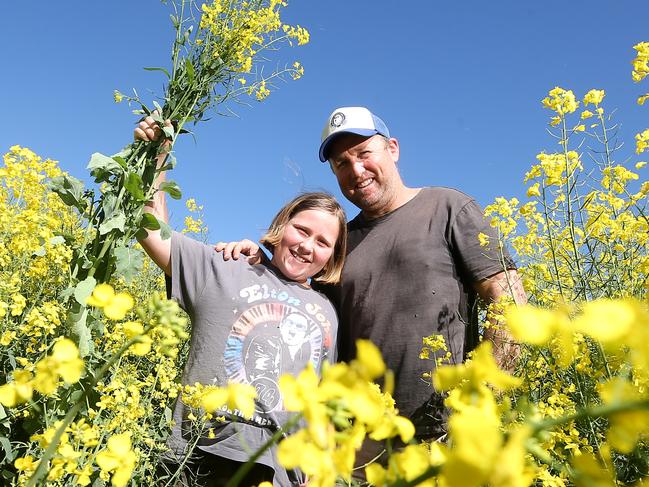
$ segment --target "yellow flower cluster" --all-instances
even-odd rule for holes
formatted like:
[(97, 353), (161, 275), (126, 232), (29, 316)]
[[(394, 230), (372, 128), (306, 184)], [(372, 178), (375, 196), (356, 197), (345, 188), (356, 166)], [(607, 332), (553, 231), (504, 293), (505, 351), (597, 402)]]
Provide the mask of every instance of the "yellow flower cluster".
[[(349, 364), (339, 363), (324, 369), (320, 381), (312, 366), (307, 367), (298, 377), (281, 376), (280, 383), (286, 409), (301, 413), (306, 421), (307, 427), (283, 440), (278, 446), (278, 457), (281, 464), (287, 468), (301, 468), (309, 477), (310, 486), (334, 486), (337, 476), (350, 480), (355, 458), (355, 450), (359, 448), (365, 436), (378, 441), (397, 436), (404, 442), (410, 441), (414, 434), (414, 428), (410, 421), (398, 415), (391, 397), (383, 392), (371, 381), (385, 374), (385, 365), (379, 352), (371, 342), (360, 339), (357, 343), (357, 358)], [(390, 387), (388, 378), (386, 388)]]
[(450, 363), (451, 355), (443, 335), (431, 335), (422, 339), (424, 345), (420, 353), (420, 359), (427, 360), (434, 358), (435, 363), (435, 367), (439, 367), (446, 363)]
[(577, 110), (579, 103), (576, 99), (574, 93), (570, 90), (565, 90), (559, 87), (556, 87), (550, 91), (548, 97), (544, 98), (542, 102), (544, 106), (556, 112), (561, 116), (567, 114), (572, 113)]
[(186, 385), (183, 390), (182, 401), (193, 409), (190, 419), (197, 420), (201, 422), (208, 421), (214, 418), (214, 413), (225, 406), (231, 411), (238, 410), (246, 418), (251, 418), (255, 410), (256, 391), (254, 387), (247, 384), (235, 383), (231, 383), (224, 387), (212, 386), (208, 386), (198, 383), (192, 386)]
[(114, 487), (124, 487), (130, 479), (137, 460), (137, 456), (131, 448), (131, 440), (129, 432), (110, 436), (107, 442), (107, 448), (101, 451), (97, 454), (96, 461), (101, 470), (101, 476), (105, 481), (111, 474), (111, 485)]
[(255, 55), (280, 40), (278, 34), (283, 33), (284, 39), (296, 39), (299, 45), (309, 42), (309, 34), (307, 30), (299, 26), (291, 26), (283, 24), (280, 17), (281, 8), (287, 5), (286, 1), (278, 0), (272, 0), (261, 2), (240, 2), (236, 0), (215, 0), (210, 3), (202, 5), (202, 15), (199, 26), (206, 33), (201, 39), (202, 43), (212, 47), (212, 56), (224, 61), (233, 59), (233, 69), (242, 73), (250, 73)]
[(639, 154), (644, 152), (649, 146), (649, 128), (640, 133), (635, 136), (636, 142), (636, 153)]
[[(492, 205), (486, 206), (484, 212), (486, 217), (490, 217), (490, 225), (498, 230), (498, 234), (503, 237), (507, 236), (515, 229), (517, 224), (513, 217), (519, 203), (518, 198), (512, 198), (508, 200), (502, 197), (498, 197)], [(483, 237), (481, 243), (489, 244)]]
[(102, 309), (105, 316), (112, 320), (122, 320), (133, 307), (134, 303), (133, 299), (128, 293), (122, 292), (116, 293), (111, 285), (103, 283), (96, 286), (90, 297), (87, 298), (86, 303), (91, 306), (97, 307)]
[(195, 234), (196, 236), (206, 242), (208, 231), (209, 233), (208, 227), (204, 224), (203, 215), (203, 205), (198, 205), (193, 197), (186, 201), (186, 207), (190, 214), (184, 218), (184, 227), (181, 232), (185, 234), (190, 233)]
[(636, 59), (635, 57), (632, 62), (633, 68), (632, 75), (633, 81), (638, 82), (644, 79), (649, 73), (649, 42), (641, 42), (632, 47), (637, 51)]
[[(537, 465), (531, 465), (533, 478), (543, 485), (568, 485), (577, 478), (588, 478), (598, 482), (615, 478), (633, 483), (634, 455), (643, 455), (644, 445), (638, 446), (638, 440), (647, 434), (647, 417), (642, 406), (649, 382), (647, 375), (646, 294), (649, 287), (647, 192), (649, 185), (638, 173), (647, 165), (638, 161), (634, 169), (614, 162), (615, 147), (607, 145), (611, 137), (610, 116), (605, 117), (603, 105), (605, 93), (601, 90), (589, 90), (582, 102), (597, 107), (580, 115), (581, 120), (596, 116), (599, 122), (590, 126), (599, 132), (585, 134), (603, 145), (595, 148), (590, 141), (587, 155), (568, 149), (571, 143), (583, 148), (583, 139), (576, 139), (575, 130), (567, 130), (573, 97), (553, 90), (544, 104), (560, 115), (551, 119), (565, 122), (555, 130), (563, 150), (557, 153), (538, 155), (539, 163), (526, 172), (527, 196), (534, 200), (522, 205), (500, 197), (487, 209), (495, 227), (507, 232), (499, 244), (514, 250), (529, 298), (540, 307), (525, 307), (508, 310), (506, 320), (514, 336), (525, 343), (518, 372), (525, 381), (510, 394), (513, 410), (505, 400), (498, 405), (507, 439), (516, 423), (526, 425), (553, 424), (553, 428), (540, 435), (534, 434), (525, 441), (525, 450), (538, 458)], [(608, 416), (608, 422), (586, 415), (583, 410)], [(619, 401), (611, 399), (617, 393)]]
[[(583, 101), (585, 106), (591, 104), (597, 107), (601, 104), (605, 96), (605, 90), (599, 90), (593, 89), (585, 94)], [(583, 113), (582, 116), (583, 119)]]
[(84, 369), (84, 364), (79, 355), (79, 351), (73, 341), (64, 338), (56, 342), (52, 348), (52, 354), (37, 362), (35, 366), (35, 375), (30, 371), (17, 369), (14, 373), (14, 381), (0, 386), (0, 404), (9, 407), (14, 407), (31, 399), (34, 390), (46, 395), (53, 394), (58, 387), (61, 379), (67, 384), (75, 383), (79, 380)]
[(454, 487), (477, 487), (485, 484), (495, 487), (528, 486), (533, 478), (534, 470), (527, 457), (526, 443), (532, 434), (529, 427), (514, 425), (504, 434), (500, 418), (501, 414), (492, 389), (503, 392), (517, 387), (521, 381), (501, 371), (495, 363), (490, 342), (484, 342), (475, 351), (470, 361), (462, 365), (440, 367), (433, 375), (436, 390), (450, 390), (446, 403), (453, 411), (449, 421), (449, 444), (434, 443), (428, 446), (412, 445), (390, 458), (387, 468), (374, 464), (367, 468), (368, 479), (374, 486), (395, 485), (400, 480), (413, 481), (421, 475), (421, 480), (431, 479), (422, 485)]

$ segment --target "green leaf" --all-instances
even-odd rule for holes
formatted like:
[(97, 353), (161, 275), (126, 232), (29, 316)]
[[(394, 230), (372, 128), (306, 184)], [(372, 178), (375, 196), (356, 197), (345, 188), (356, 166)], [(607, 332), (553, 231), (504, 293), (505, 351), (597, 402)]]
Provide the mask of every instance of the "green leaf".
[(80, 212), (84, 213), (87, 203), (84, 197), (84, 185), (80, 180), (68, 175), (53, 178), (48, 184), (49, 189), (56, 193), (66, 205), (77, 208)]
[(122, 157), (115, 155), (111, 158), (116, 162), (125, 170), (127, 170), (127, 165), (126, 160)]
[(119, 204), (118, 200), (116, 195), (112, 193), (106, 193), (102, 196), (101, 205), (103, 212), (103, 216), (104, 220), (108, 219), (112, 217), (120, 211)]
[(166, 223), (162, 221), (159, 221), (160, 225), (160, 234), (162, 239), (165, 240), (170, 238), (172, 233), (171, 227)]
[(74, 295), (75, 288), (70, 286), (60, 292), (59, 297), (60, 298), (62, 299), (66, 299)]
[(142, 214), (142, 218), (140, 223), (140, 227), (151, 230), (160, 230), (160, 223), (158, 219), (151, 213), (146, 212)]
[(170, 170), (176, 167), (176, 157), (170, 152), (165, 160), (165, 165), (157, 169), (156, 172), (158, 173)]
[(135, 239), (138, 241), (140, 241), (148, 237), (148, 231), (143, 228), (139, 228), (135, 235)]
[(172, 181), (165, 181), (159, 185), (159, 190), (163, 191), (170, 195), (170, 197), (177, 200), (181, 198), (182, 194), (180, 189), (176, 182)]
[(110, 176), (122, 174), (124, 171), (121, 165), (111, 157), (98, 153), (94, 153), (92, 156), (87, 168), (95, 179), (95, 182), (98, 183), (109, 180)]
[(51, 245), (58, 245), (63, 244), (65, 243), (65, 239), (63, 236), (59, 235), (52, 237), (49, 241)]
[(153, 116), (154, 120), (160, 123), (162, 123), (163, 122), (162, 118), (161, 118), (163, 114), (163, 110), (159, 103), (158, 102), (154, 100), (153, 103), (154, 106), (158, 112), (157, 116)]
[(142, 252), (132, 247), (117, 247), (114, 251), (114, 255), (116, 259), (116, 273), (124, 278), (128, 284), (129, 282), (141, 272), (144, 260)]
[(14, 460), (15, 456), (15, 452), (13, 452), (11, 445), (11, 443), (8, 438), (4, 436), (0, 436), (0, 444), (5, 453), (5, 459), (7, 462), (11, 462)]
[(32, 253), (32, 256), (35, 256), (42, 257), (46, 255), (46, 250), (43, 246), (40, 247)]
[(164, 126), (162, 129), (164, 134), (169, 138), (173, 138), (174, 134), (174, 130), (173, 126)]
[(195, 74), (194, 70), (194, 66), (189, 58), (185, 58), (185, 65), (188, 76), (189, 81), (190, 85), (193, 82)]
[(127, 176), (124, 186), (129, 193), (138, 201), (144, 201), (143, 183), (142, 179), (140, 175), (136, 173), (130, 172)]
[(94, 277), (87, 277), (86, 279), (78, 283), (75, 288), (74, 293), (75, 300), (82, 306), (86, 306), (86, 302), (87, 298), (91, 295), (97, 283)]
[(126, 222), (126, 218), (123, 212), (120, 209), (119, 212), (110, 218), (105, 220), (99, 227), (99, 231), (101, 235), (106, 234), (115, 229), (118, 229), (123, 234)]
[(83, 358), (90, 354), (93, 346), (91, 333), (89, 328), (86, 323), (88, 314), (88, 309), (84, 307), (81, 307), (70, 312), (68, 319), (68, 325), (70, 326), (72, 333), (77, 339), (80, 356)]
[(159, 67), (144, 67), (144, 70), (151, 71), (160, 71), (164, 73), (167, 77), (169, 79), (171, 79), (171, 77), (169, 73), (165, 68)]

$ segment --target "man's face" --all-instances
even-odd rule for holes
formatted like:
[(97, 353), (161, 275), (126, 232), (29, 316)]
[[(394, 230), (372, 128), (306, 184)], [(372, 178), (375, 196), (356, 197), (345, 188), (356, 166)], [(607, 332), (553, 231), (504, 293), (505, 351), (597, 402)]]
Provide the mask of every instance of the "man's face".
[(362, 210), (368, 217), (376, 217), (393, 210), (399, 189), (402, 185), (396, 166), (399, 156), (399, 146), (395, 138), (387, 140), (379, 135), (368, 137), (352, 134), (343, 134), (336, 138), (331, 145), (329, 153), (329, 159), (332, 170), (337, 178), (341, 190), (345, 197)]
[(283, 319), (280, 325), (280, 330), (283, 341), (289, 345), (300, 345), (304, 341), (308, 326), (307, 319), (299, 314), (295, 313), (287, 316)]

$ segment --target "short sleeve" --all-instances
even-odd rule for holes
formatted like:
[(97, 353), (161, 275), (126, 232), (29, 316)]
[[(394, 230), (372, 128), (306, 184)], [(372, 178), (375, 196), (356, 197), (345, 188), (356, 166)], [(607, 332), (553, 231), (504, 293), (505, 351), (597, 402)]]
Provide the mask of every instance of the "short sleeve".
[(192, 317), (194, 313), (194, 306), (201, 296), (208, 280), (216, 276), (216, 270), (213, 261), (216, 251), (211, 247), (174, 231), (171, 238), (171, 277), (167, 279), (167, 290), (170, 297), (176, 300), (183, 309)]
[[(516, 267), (507, 250), (500, 251), (497, 244), (498, 240), (496, 232), (488, 223), (481, 208), (475, 201), (471, 200), (463, 206), (456, 216), (450, 227), (451, 231), (450, 240), (454, 255), (463, 271), (470, 282), (476, 282), (508, 269), (515, 269)], [(489, 245), (481, 246), (478, 236), (481, 232), (489, 237)]]

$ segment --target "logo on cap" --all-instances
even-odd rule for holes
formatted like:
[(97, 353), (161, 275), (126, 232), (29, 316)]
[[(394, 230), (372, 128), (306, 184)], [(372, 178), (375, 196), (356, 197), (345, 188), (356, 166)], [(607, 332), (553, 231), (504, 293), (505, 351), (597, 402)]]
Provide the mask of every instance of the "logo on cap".
[(337, 112), (332, 116), (331, 121), (330, 123), (331, 127), (336, 128), (340, 127), (344, 122), (345, 120), (345, 115), (341, 112)]

